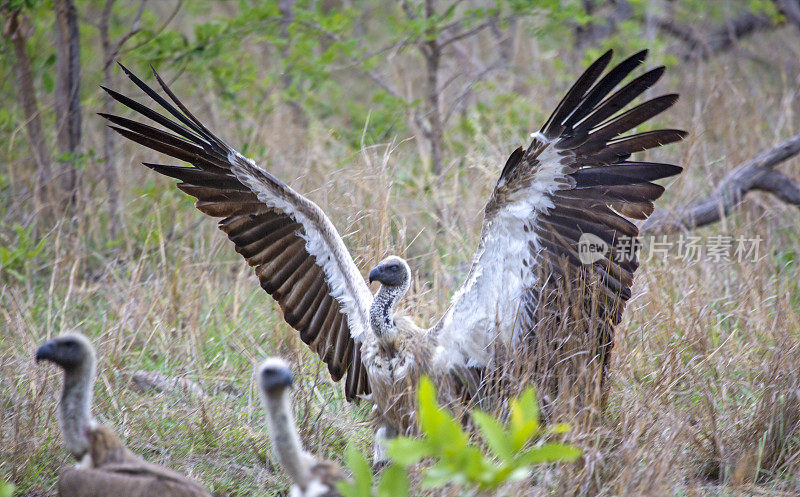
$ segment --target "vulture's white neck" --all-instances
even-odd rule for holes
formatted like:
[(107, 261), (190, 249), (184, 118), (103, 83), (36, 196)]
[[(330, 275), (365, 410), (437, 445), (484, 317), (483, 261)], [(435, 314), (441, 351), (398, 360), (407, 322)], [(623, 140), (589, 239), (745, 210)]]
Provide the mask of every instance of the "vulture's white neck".
[(370, 310), (370, 324), (373, 331), (379, 340), (389, 340), (394, 338), (397, 333), (394, 321), (394, 309), (397, 303), (404, 295), (408, 289), (409, 285), (407, 282), (399, 286), (390, 286), (382, 285), (373, 300)]
[(92, 399), (95, 371), (95, 364), (91, 362), (78, 369), (65, 371), (64, 384), (59, 410), (59, 421), (64, 442), (67, 449), (80, 462), (88, 452), (89, 448), (88, 431), (96, 426), (96, 422), (91, 414), (90, 408)]
[(292, 412), (288, 389), (283, 389), (279, 392), (261, 393), (267, 415), (266, 419), (268, 431), (272, 439), (274, 452), (280, 464), (298, 487), (305, 490), (311, 479), (310, 465), (311, 456), (304, 451), (297, 433)]

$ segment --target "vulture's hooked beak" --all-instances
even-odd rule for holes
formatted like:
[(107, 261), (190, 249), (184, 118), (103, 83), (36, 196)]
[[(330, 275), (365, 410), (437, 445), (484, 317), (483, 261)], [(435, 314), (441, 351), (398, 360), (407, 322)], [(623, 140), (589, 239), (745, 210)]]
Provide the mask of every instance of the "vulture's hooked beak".
[(375, 281), (380, 281), (381, 278), (383, 274), (383, 270), (382, 266), (378, 266), (373, 269), (369, 272), (368, 280), (370, 284)]
[(50, 340), (42, 345), (36, 350), (35, 357), (36, 363), (40, 362), (44, 360), (48, 360), (53, 361), (55, 357), (57, 345), (54, 340)]
[(268, 392), (275, 392), (280, 391), (291, 386), (293, 382), (293, 376), (291, 372), (288, 368), (270, 368), (262, 371), (262, 378), (261, 380), (263, 388)]

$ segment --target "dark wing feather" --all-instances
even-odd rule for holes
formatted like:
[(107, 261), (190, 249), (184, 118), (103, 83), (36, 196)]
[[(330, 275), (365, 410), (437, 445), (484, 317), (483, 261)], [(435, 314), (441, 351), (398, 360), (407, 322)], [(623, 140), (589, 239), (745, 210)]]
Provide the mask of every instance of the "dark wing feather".
[(301, 339), (324, 360), (333, 379), (337, 381), (346, 375), (345, 392), (348, 400), (369, 392), (369, 386), (360, 357), (360, 344), (368, 330), (368, 309), (371, 302), (371, 294), (336, 230), (322, 211), (314, 204), (237, 152), (211, 133), (177, 98), (156, 73), (156, 78), (172, 104), (123, 66), (123, 70), (137, 86), (166, 112), (167, 116), (113, 90), (105, 89), (111, 97), (167, 130), (120, 116), (101, 114), (118, 133), (135, 142), (193, 165), (192, 167), (144, 163), (150, 169), (180, 181), (178, 188), (197, 199), (196, 207), (207, 215), (220, 218), (219, 227), (234, 244), (236, 249), (254, 269), (263, 289), (276, 299), (288, 324), (299, 331)]
[[(615, 87), (645, 60), (646, 52), (639, 52), (600, 76), (612, 57), (609, 51), (588, 68), (569, 91), (528, 148), (515, 150), (507, 161), (487, 206), (479, 249), (466, 283), (457, 291), (450, 308), (434, 328), (454, 359), (474, 366), (488, 363), (496, 335), (507, 345), (526, 342), (535, 352), (533, 375), (546, 379), (542, 395), (552, 399), (565, 379), (554, 372), (569, 367), (575, 376), (590, 363), (598, 363), (601, 386), (613, 341), (613, 331), (631, 294), (633, 275), (638, 265), (636, 253), (638, 229), (631, 219), (646, 219), (653, 211), (653, 203), (665, 189), (651, 182), (681, 173), (680, 166), (627, 160), (632, 154), (683, 139), (684, 131), (667, 129), (625, 134), (673, 105), (678, 95), (671, 94), (657, 97), (617, 114), (661, 78), (663, 66), (645, 73), (614, 92)], [(592, 261), (580, 250), (588, 234), (608, 248)], [(575, 357), (583, 357), (583, 366), (576, 366)]]

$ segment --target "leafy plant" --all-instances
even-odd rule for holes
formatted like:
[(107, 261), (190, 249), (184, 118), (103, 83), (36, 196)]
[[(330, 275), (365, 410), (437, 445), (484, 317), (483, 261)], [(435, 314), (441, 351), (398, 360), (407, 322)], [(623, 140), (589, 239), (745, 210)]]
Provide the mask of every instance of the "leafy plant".
[(409, 493), (408, 472), (402, 467), (395, 464), (390, 465), (384, 470), (377, 483), (377, 488), (373, 489), (373, 476), (368, 462), (363, 453), (350, 444), (345, 451), (345, 460), (353, 476), (353, 481), (341, 481), (338, 485), (338, 489), (344, 497), (407, 497)]
[(38, 256), (44, 249), (46, 238), (36, 241), (33, 232), (33, 225), (26, 227), (15, 224), (13, 228), (17, 235), (16, 241), (7, 245), (4, 242), (0, 247), (0, 274), (7, 274), (20, 281), (25, 280), (23, 275), (25, 262)]
[(479, 490), (493, 490), (507, 483), (528, 478), (534, 465), (574, 461), (582, 454), (579, 448), (562, 443), (546, 442), (547, 436), (566, 433), (570, 428), (567, 424), (559, 424), (549, 427), (541, 427), (538, 404), (533, 388), (526, 389), (520, 397), (510, 402), (510, 419), (505, 425), (497, 418), (477, 409), (471, 412), (472, 419), (491, 453), (486, 455), (478, 445), (470, 441), (470, 437), (458, 420), (438, 403), (434, 384), (427, 378), (422, 378), (418, 390), (418, 416), (421, 438), (400, 437), (387, 442), (388, 455), (393, 462), (384, 472), (377, 485), (377, 491), (373, 492), (373, 481), (366, 458), (356, 449), (349, 447), (346, 453), (347, 464), (353, 474), (354, 481), (342, 483), (339, 489), (345, 497), (408, 496), (408, 467), (430, 458), (434, 464), (425, 470), (422, 485), (429, 488), (439, 488), (451, 483)]
[(0, 497), (10, 497), (14, 494), (15, 488), (13, 484), (1, 481), (0, 482)]

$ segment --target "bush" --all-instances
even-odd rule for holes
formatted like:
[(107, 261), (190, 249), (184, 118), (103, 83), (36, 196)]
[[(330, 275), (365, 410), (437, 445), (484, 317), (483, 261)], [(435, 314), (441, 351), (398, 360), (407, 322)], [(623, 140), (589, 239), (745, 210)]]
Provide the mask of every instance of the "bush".
[(547, 427), (541, 427), (538, 404), (533, 388), (526, 389), (520, 397), (510, 402), (510, 419), (505, 425), (497, 418), (477, 409), (471, 411), (471, 417), (490, 452), (486, 454), (470, 437), (455, 417), (439, 405), (433, 383), (427, 378), (422, 378), (418, 390), (418, 419), (421, 438), (399, 437), (387, 442), (388, 453), (392, 463), (383, 473), (375, 486), (365, 455), (351, 446), (346, 451), (347, 464), (353, 475), (353, 481), (340, 483), (339, 489), (345, 497), (398, 496), (409, 496), (408, 468), (424, 460), (430, 460), (434, 463), (425, 469), (422, 484), (425, 488), (438, 488), (453, 484), (481, 491), (496, 489), (504, 484), (529, 477), (534, 466), (549, 463), (575, 461), (581, 454), (580, 449), (569, 445), (546, 441), (550, 436), (565, 433), (570, 429), (565, 423)]

